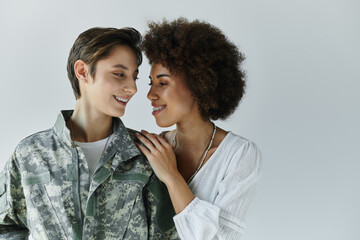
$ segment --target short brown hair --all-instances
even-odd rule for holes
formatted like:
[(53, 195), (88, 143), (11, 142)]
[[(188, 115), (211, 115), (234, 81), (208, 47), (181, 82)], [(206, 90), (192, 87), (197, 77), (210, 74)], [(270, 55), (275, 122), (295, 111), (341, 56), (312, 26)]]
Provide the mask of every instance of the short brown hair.
[(140, 33), (135, 28), (124, 28), (120, 29), (112, 28), (103, 28), (96, 27), (87, 30), (79, 35), (75, 41), (70, 51), (67, 64), (68, 77), (71, 83), (76, 100), (81, 96), (78, 79), (77, 78), (74, 71), (74, 65), (77, 60), (82, 60), (90, 66), (90, 72), (91, 76), (94, 76), (96, 71), (96, 63), (100, 60), (106, 58), (114, 47), (120, 45), (125, 45), (130, 47), (134, 52), (136, 56), (138, 66), (140, 66), (142, 62), (142, 54), (140, 48), (142, 38)]
[(171, 22), (165, 20), (161, 23), (157, 23), (153, 22), (149, 23), (149, 30), (146, 32), (142, 46), (148, 59), (150, 64), (156, 63), (160, 63), (169, 69), (172, 74), (178, 74), (183, 76), (194, 98), (197, 102), (203, 119), (225, 119), (234, 112), (245, 92), (245, 73), (241, 68), (241, 63), (245, 60), (244, 56), (233, 43), (229, 41), (225, 35), (216, 27), (208, 23), (197, 20), (190, 22), (184, 18), (180, 18)]

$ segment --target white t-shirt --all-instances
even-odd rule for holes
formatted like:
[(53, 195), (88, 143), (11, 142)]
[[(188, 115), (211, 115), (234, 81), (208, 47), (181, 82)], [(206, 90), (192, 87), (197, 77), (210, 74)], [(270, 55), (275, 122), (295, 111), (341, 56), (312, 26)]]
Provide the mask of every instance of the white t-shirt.
[(245, 218), (249, 208), (253, 199), (255, 187), (259, 178), (261, 162), (261, 155), (259, 150), (255, 144), (248, 140), (242, 137), (229, 132), (213, 154), (195, 176), (189, 184), (195, 198), (185, 209), (174, 217), (175, 226), (182, 240), (211, 240), (215, 239), (238, 240), (241, 236), (245, 227)]
[[(85, 156), (86, 160), (88, 164), (89, 174), (90, 178), (91, 178), (98, 164), (103, 153), (112, 140), (115, 134), (111, 134), (110, 136), (104, 139), (98, 141), (92, 142), (80, 142), (74, 141), (75, 144), (79, 146), (82, 150)], [(107, 146), (104, 145), (106, 144)]]

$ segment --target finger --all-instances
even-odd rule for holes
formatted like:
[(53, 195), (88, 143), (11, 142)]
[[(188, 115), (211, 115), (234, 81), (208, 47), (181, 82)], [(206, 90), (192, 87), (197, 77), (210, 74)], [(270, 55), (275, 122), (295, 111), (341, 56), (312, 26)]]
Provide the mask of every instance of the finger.
[(135, 143), (136, 145), (139, 149), (145, 156), (149, 162), (152, 167), (153, 167), (154, 161), (153, 163), (154, 158), (153, 160), (153, 154), (145, 147), (138, 143)]
[(149, 158), (151, 154), (151, 152), (145, 147), (138, 143), (135, 143), (137, 147), (146, 157), (147, 158)]
[(150, 133), (145, 130), (142, 130), (141, 133), (152, 142), (153, 145), (159, 150), (163, 149), (162, 148), (162, 144), (159, 141), (155, 136), (157, 134), (154, 134)]
[(171, 145), (167, 142), (167, 140), (159, 135), (154, 134), (154, 135), (160, 143), (161, 144), (166, 148), (170, 149), (168, 148), (172, 149)]
[(136, 133), (136, 135), (140, 142), (141, 141), (150, 151), (150, 152), (154, 152), (156, 149), (152, 142), (147, 138), (138, 133)]

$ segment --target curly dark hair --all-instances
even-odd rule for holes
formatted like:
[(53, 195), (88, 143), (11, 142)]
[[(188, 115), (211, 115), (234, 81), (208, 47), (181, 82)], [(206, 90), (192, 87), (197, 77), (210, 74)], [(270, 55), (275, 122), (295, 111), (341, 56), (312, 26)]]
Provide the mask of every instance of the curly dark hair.
[(244, 56), (233, 43), (229, 41), (225, 35), (216, 27), (203, 21), (197, 20), (190, 22), (184, 18), (180, 18), (171, 22), (164, 20), (160, 23), (152, 22), (148, 24), (149, 28), (144, 37), (142, 48), (145, 52), (150, 64), (159, 63), (165, 66), (173, 74), (179, 74), (183, 76), (195, 100), (198, 104), (203, 119), (225, 119), (234, 112), (245, 92), (245, 73), (241, 68), (241, 63), (245, 60)]

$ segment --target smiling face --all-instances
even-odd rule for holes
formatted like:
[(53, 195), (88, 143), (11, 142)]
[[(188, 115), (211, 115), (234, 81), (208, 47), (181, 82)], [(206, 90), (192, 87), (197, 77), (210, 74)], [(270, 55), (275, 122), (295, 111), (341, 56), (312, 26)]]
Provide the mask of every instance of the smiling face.
[(137, 91), (135, 80), (137, 79), (138, 71), (138, 67), (135, 54), (130, 47), (124, 45), (122, 46), (115, 46), (107, 58), (99, 60), (96, 64), (96, 71), (94, 77), (91, 77), (90, 73), (87, 74), (87, 81), (80, 85), (83, 85), (82, 92), (86, 93), (82, 97), (86, 98), (86, 104), (89, 105), (92, 110), (113, 117), (120, 117), (124, 115), (125, 107), (128, 102)]
[(198, 106), (184, 80), (181, 76), (171, 74), (168, 69), (160, 64), (153, 64), (151, 69), (150, 82), (151, 87), (147, 96), (151, 102), (153, 107), (153, 114), (156, 120), (157, 125), (161, 127), (168, 127), (195, 116), (199, 116)]

